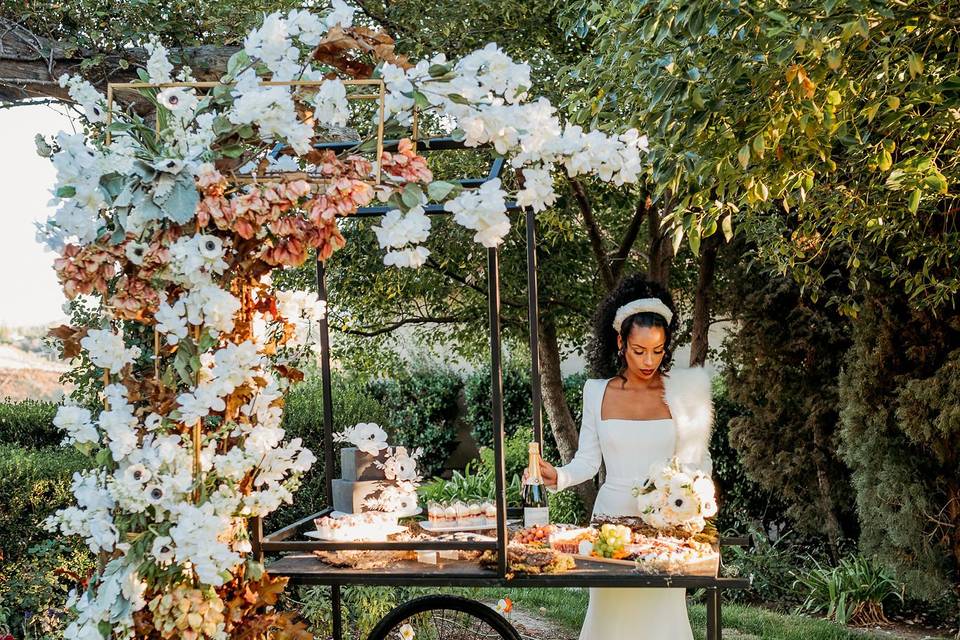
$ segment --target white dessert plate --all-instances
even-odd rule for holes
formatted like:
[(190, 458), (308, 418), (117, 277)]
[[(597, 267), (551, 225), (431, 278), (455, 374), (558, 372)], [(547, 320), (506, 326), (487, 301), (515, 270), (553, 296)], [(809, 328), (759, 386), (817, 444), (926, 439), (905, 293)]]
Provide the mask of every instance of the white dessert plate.
[[(407, 511), (389, 512), (383, 512), (387, 515), (394, 516), (398, 518), (405, 518), (418, 515), (424, 511), (420, 506)], [(339, 511), (334, 511), (327, 515), (330, 517), (335, 519), (350, 515), (359, 515), (357, 514), (349, 514)], [(377, 512), (367, 512), (370, 513), (379, 513)]]
[(383, 538), (383, 540), (377, 540), (369, 538), (365, 538), (354, 540), (337, 539), (321, 536), (320, 531), (308, 531), (304, 532), (304, 536), (321, 540), (336, 542), (361, 542), (365, 541), (370, 542), (381, 541), (385, 541), (387, 536), (403, 532), (407, 530), (407, 526), (397, 525), (399, 526), (384, 529), (377, 538)]

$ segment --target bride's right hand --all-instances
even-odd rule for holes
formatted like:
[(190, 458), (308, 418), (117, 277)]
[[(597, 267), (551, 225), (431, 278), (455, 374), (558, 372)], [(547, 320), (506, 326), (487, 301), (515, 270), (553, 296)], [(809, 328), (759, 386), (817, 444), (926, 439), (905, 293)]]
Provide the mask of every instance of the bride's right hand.
[[(557, 483), (557, 470), (553, 465), (540, 458), (539, 460), (540, 472), (545, 485), (549, 487), (554, 487)], [(522, 480), (525, 484), (528, 476), (528, 470), (524, 469)]]

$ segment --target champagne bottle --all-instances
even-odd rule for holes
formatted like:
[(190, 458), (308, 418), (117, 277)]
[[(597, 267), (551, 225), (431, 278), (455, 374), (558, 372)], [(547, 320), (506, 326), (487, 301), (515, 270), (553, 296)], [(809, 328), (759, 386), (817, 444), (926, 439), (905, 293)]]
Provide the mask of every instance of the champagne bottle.
[(522, 489), (522, 498), (524, 517), (524, 528), (539, 525), (545, 525), (549, 523), (549, 514), (546, 488), (539, 468), (539, 443), (531, 442), (528, 447), (528, 469), (527, 478)]

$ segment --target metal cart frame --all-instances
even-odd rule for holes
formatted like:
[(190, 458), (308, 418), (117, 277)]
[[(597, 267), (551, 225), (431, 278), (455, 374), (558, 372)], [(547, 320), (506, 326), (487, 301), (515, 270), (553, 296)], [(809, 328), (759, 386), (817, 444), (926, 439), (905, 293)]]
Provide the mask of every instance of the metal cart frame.
[[(500, 258), (498, 248), (488, 248), (486, 272), (490, 337), (491, 389), (497, 519), (495, 541), (328, 542), (303, 540), (298, 534), (311, 527), (313, 519), (332, 513), (332, 485), (334, 464), (332, 392), (328, 321), (325, 317), (320, 323), (321, 360), (326, 508), (279, 530), (265, 535), (260, 517), (251, 519), (253, 553), (260, 561), (268, 554), (285, 554), (267, 566), (273, 575), (288, 576), (293, 583), (327, 585), (331, 587), (334, 640), (343, 640), (340, 587), (344, 585), (417, 586), (601, 587), (706, 588), (707, 614), (707, 640), (719, 640), (721, 636), (721, 593), (723, 589), (749, 588), (749, 579), (702, 576), (643, 575), (628, 568), (578, 561), (578, 568), (563, 574), (508, 576), (506, 548), (508, 518), (505, 489), (503, 385), (500, 314)], [(441, 566), (419, 564), (373, 570), (339, 569), (324, 564), (309, 553), (315, 550), (415, 550), (495, 550), (498, 558), (496, 570), (484, 569), (473, 563), (454, 561)], [(542, 441), (542, 405), (538, 343), (539, 310), (537, 281), (536, 220), (533, 210), (525, 209), (524, 214), (526, 233), (531, 392), (534, 439)], [(420, 139), (417, 144), (430, 152), (465, 148), (462, 142), (449, 138)], [(486, 178), (459, 180), (464, 187), (476, 187), (499, 176), (504, 164), (502, 158), (496, 158)], [(316, 266), (318, 298), (327, 301), (326, 266), (318, 260)], [(354, 217), (372, 217), (384, 215), (390, 207), (376, 206), (360, 209)], [(357, 142), (335, 142), (316, 146), (340, 151), (355, 147)], [(720, 546), (748, 546), (747, 537), (721, 539)], [(446, 214), (440, 205), (425, 206), (427, 215)], [(390, 151), (397, 148), (399, 140), (384, 140), (382, 149)], [(507, 211), (516, 212), (522, 208), (510, 201)]]

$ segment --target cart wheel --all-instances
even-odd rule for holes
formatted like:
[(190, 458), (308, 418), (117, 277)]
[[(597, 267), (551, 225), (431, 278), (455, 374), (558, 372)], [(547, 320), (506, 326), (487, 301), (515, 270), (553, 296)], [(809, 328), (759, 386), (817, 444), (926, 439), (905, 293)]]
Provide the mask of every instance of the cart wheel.
[(418, 598), (400, 605), (383, 618), (369, 635), (367, 640), (399, 640), (404, 637), (400, 630), (409, 624), (414, 635), (410, 636), (415, 640), (477, 640), (486, 639), (521, 640), (520, 636), (504, 617), (489, 607), (479, 602), (458, 596), (442, 595), (432, 595)]

